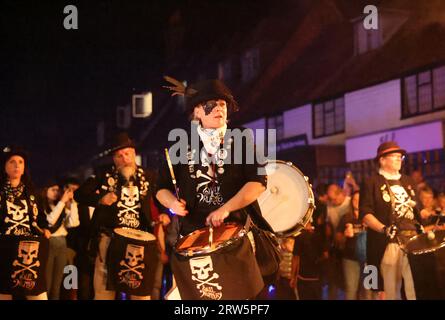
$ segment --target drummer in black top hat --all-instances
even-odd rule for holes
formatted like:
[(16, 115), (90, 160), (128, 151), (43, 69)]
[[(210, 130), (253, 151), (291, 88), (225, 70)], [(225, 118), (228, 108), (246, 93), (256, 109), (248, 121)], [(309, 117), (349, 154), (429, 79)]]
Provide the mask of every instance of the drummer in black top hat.
[[(114, 164), (96, 175), (89, 178), (75, 193), (75, 200), (81, 204), (95, 207), (91, 226), (93, 241), (93, 248), (98, 246), (97, 251), (94, 280), (95, 299), (105, 300), (114, 299), (116, 290), (128, 293), (132, 299), (150, 299), (154, 274), (144, 275), (139, 274), (144, 270), (152, 272), (156, 270), (160, 252), (155, 253), (155, 261), (148, 262), (141, 259), (153, 253), (137, 251), (139, 260), (135, 260), (131, 263), (126, 260), (121, 260), (120, 265), (128, 268), (118, 271), (118, 280), (114, 277), (109, 269), (116, 267), (109, 259), (113, 256), (113, 248), (109, 247), (115, 235), (113, 231), (116, 228), (129, 228), (153, 233), (154, 225), (157, 221), (153, 221), (150, 203), (152, 199), (152, 193), (154, 189), (154, 173), (145, 170), (136, 164), (136, 155), (135, 144), (129, 137), (127, 133), (123, 132), (116, 135), (111, 145), (101, 156), (111, 155)], [(158, 218), (166, 226), (170, 221), (168, 215), (163, 214)], [(133, 257), (135, 247), (127, 247), (127, 257)], [(135, 266), (135, 261), (142, 262)], [(112, 253), (107, 255), (108, 250)]]
[[(1, 165), (0, 176), (0, 254), (1, 258), (0, 265), (0, 299), (12, 299), (12, 293), (24, 294), (27, 299), (38, 300), (47, 300), (45, 277), (46, 258), (43, 254), (47, 255), (47, 243), (46, 239), (50, 237), (45, 215), (38, 201), (27, 169), (28, 165), (28, 155), (22, 148), (15, 146), (8, 146), (1, 149), (0, 161)], [(44, 239), (40, 240), (37, 236), (44, 235)], [(25, 257), (24, 252), (30, 254)], [(32, 248), (32, 253), (28, 249)]]
[[(417, 299), (410, 265), (407, 254), (402, 250), (401, 245), (405, 244), (407, 240), (419, 232), (418, 214), (416, 206), (415, 182), (409, 177), (400, 173), (401, 168), (406, 152), (395, 141), (388, 141), (381, 144), (378, 148), (375, 160), (378, 164), (379, 171), (368, 179), (366, 179), (360, 191), (360, 216), (368, 227), (367, 254), (367, 264), (376, 266), (383, 279), (379, 280), (378, 286), (385, 291), (386, 299), (392, 300), (401, 298), (401, 285), (403, 280), (407, 299)], [(383, 287), (381, 282), (383, 280)]]
[[(267, 222), (263, 219), (257, 200), (266, 187), (266, 176), (258, 173), (261, 166), (256, 159), (249, 164), (246, 156), (249, 151), (254, 152), (253, 136), (249, 132), (237, 127), (239, 134), (244, 133), (245, 141), (241, 148), (237, 148), (237, 138), (234, 128), (227, 128), (227, 118), (238, 109), (238, 105), (229, 89), (219, 80), (204, 80), (185, 87), (182, 83), (169, 77), (164, 78), (174, 85), (169, 87), (175, 94), (184, 95), (188, 116), (192, 120), (189, 139), (181, 150), (187, 150), (187, 155), (178, 155), (187, 161), (172, 164), (172, 168), (175, 176), (179, 193), (175, 195), (175, 187), (172, 182), (172, 177), (166, 162), (162, 163), (156, 196), (161, 203), (175, 213), (173, 225), (177, 226), (173, 238), (173, 243), (180, 235), (185, 236), (196, 230), (210, 225), (217, 227), (224, 223), (233, 221), (243, 224), (248, 214), (255, 223), (264, 229), (272, 231)], [(222, 275), (218, 285), (201, 277), (189, 274), (195, 260), (184, 261), (173, 253), (172, 266), (181, 296), (186, 299), (244, 299), (254, 297), (263, 285), (258, 268), (252, 254), (246, 251), (244, 258), (245, 265), (230, 265), (242, 274), (245, 266), (250, 264), (251, 268), (250, 272), (244, 275), (244, 288), (240, 288), (240, 283), (235, 279), (225, 281)], [(233, 271), (213, 260), (213, 270), (225, 274)], [(244, 161), (233, 161), (237, 156)], [(194, 136), (199, 143), (194, 146)], [(170, 157), (176, 156), (172, 151)]]

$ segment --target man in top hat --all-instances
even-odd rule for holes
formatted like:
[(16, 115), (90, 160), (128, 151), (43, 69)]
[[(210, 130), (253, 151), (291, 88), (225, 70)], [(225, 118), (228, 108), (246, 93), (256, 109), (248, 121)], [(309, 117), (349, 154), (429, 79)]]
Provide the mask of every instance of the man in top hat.
[[(126, 228), (135, 229), (147, 232), (153, 232), (156, 221), (153, 221), (150, 203), (154, 186), (154, 177), (152, 173), (144, 170), (136, 164), (136, 157), (135, 144), (129, 137), (127, 133), (120, 133), (115, 138), (109, 149), (104, 152), (105, 155), (112, 155), (113, 165), (102, 172), (89, 178), (75, 193), (75, 198), (80, 204), (95, 207), (95, 209), (91, 223), (92, 240), (91, 247), (96, 249), (94, 280), (95, 300), (109, 300), (115, 299), (115, 290), (127, 292), (134, 299), (150, 299), (153, 282), (154, 273), (157, 267), (159, 258), (159, 252), (147, 252), (147, 248), (127, 245), (126, 257), (133, 260), (125, 259), (112, 264), (112, 254), (107, 255), (109, 248), (114, 243), (110, 240), (116, 236), (113, 231), (117, 228)], [(116, 264), (125, 268), (119, 271), (120, 278), (116, 279), (109, 268), (115, 268)], [(159, 216), (159, 221), (165, 224), (169, 223), (168, 215), (163, 214)], [(156, 260), (148, 266), (146, 260), (140, 262), (149, 256)], [(148, 269), (151, 274), (141, 274)], [(127, 286), (122, 290), (123, 285)]]
[[(188, 115), (192, 121), (185, 162), (173, 163), (172, 167), (176, 180), (179, 193), (175, 195), (175, 187), (172, 182), (172, 177), (166, 162), (162, 163), (156, 196), (160, 203), (176, 214), (173, 225), (176, 229), (173, 237), (169, 236), (175, 240), (207, 225), (217, 227), (228, 221), (244, 223), (248, 214), (258, 226), (267, 230), (272, 230), (262, 216), (257, 200), (266, 187), (266, 176), (258, 174), (259, 164), (256, 160), (249, 164), (246, 160), (246, 153), (254, 150), (253, 137), (249, 136), (246, 143), (238, 149), (232, 132), (227, 126), (227, 118), (234, 112), (238, 110), (238, 106), (229, 89), (220, 80), (205, 80), (191, 85), (185, 88), (179, 81), (166, 77), (175, 86), (167, 88), (185, 96)], [(237, 280), (233, 279), (224, 283), (224, 276), (219, 277), (220, 282), (203, 279), (196, 280), (196, 277), (189, 274), (195, 263), (191, 258), (189, 262), (178, 259), (172, 254), (172, 266), (181, 296), (185, 299), (246, 299), (254, 297), (261, 289), (263, 284), (255, 259), (250, 260), (252, 256), (250, 248), (244, 255), (245, 265), (231, 265), (236, 271), (230, 269), (222, 270), (215, 257), (206, 257), (216, 275), (230, 272), (236, 277), (238, 272), (243, 278), (244, 288), (236, 287)], [(197, 136), (200, 145), (194, 145), (193, 140)], [(242, 268), (249, 265), (251, 269), (245, 273)], [(233, 161), (237, 156), (242, 157), (243, 161)], [(170, 157), (176, 156), (173, 151)], [(232, 258), (236, 261), (235, 254)], [(230, 286), (235, 286), (230, 290)]]
[[(402, 278), (404, 283), (406, 299), (416, 299), (415, 289), (408, 256), (400, 247), (419, 232), (418, 213), (416, 209), (416, 198), (414, 181), (409, 177), (400, 173), (402, 162), (406, 154), (405, 150), (401, 149), (396, 142), (390, 141), (381, 144), (378, 148), (375, 160), (378, 164), (379, 171), (368, 179), (366, 179), (360, 191), (360, 216), (368, 227), (367, 254), (367, 264), (376, 266), (379, 271), (379, 287), (384, 289), (386, 300), (401, 299), (401, 292)], [(383, 279), (383, 287), (381, 282)]]

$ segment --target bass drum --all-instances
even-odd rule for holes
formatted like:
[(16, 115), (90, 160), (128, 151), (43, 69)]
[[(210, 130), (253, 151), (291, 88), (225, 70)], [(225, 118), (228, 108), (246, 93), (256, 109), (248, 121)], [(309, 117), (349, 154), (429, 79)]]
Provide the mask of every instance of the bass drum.
[(291, 162), (277, 161), (269, 161), (265, 168), (268, 176), (267, 183), (267, 189), (258, 199), (259, 204), (263, 216), (271, 226), (275, 234), (279, 237), (288, 237), (298, 235), (310, 220), (315, 207), (314, 202), (314, 195), (307, 177), (296, 167)]

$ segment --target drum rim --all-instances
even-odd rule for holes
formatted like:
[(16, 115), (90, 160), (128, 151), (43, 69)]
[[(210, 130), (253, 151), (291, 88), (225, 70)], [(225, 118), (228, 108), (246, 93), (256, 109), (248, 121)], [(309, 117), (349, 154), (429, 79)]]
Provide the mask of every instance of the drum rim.
[(198, 229), (194, 231), (179, 239), (174, 246), (175, 252), (185, 257), (194, 257), (211, 253), (215, 252), (223, 248), (226, 248), (241, 240), (247, 233), (243, 225), (233, 222), (225, 223), (223, 225), (232, 225), (241, 226), (241, 230), (238, 232), (236, 237), (227, 240), (211, 248), (207, 246), (195, 251), (190, 250), (186, 249), (179, 250), (177, 247), (181, 239), (188, 237), (192, 235), (202, 229), (205, 229), (206, 227)]
[[(408, 250), (407, 246), (409, 243), (410, 242), (415, 240), (421, 237), (426, 235), (427, 237), (427, 233), (423, 233), (425, 234), (421, 234), (411, 237), (413, 238), (410, 238), (405, 248), (408, 252), (409, 253), (415, 255), (419, 255), (434, 252), (444, 247), (445, 245), (445, 237), (443, 238), (441, 243), (437, 246), (433, 248), (416, 250)], [(444, 231), (445, 234), (445, 230), (438, 230), (440, 231)]]
[(126, 238), (130, 238), (134, 240), (146, 242), (156, 241), (156, 236), (153, 234), (149, 232), (141, 230), (128, 227), (117, 227), (113, 229), (113, 233), (119, 235), (117, 236), (125, 237), (125, 236), (115, 231), (118, 229), (129, 230), (133, 231), (140, 232), (151, 235), (154, 239), (149, 240), (145, 239), (129, 237)]
[(308, 178), (306, 181), (306, 175), (290, 161), (278, 160), (268, 160), (266, 166), (270, 163), (280, 163), (290, 167), (298, 172), (302, 176), (306, 186), (309, 191), (309, 197), (308, 201), (309, 206), (304, 216), (302, 221), (298, 223), (294, 226), (288, 229), (281, 231), (272, 231), (277, 237), (281, 238), (294, 237), (300, 234), (310, 220), (315, 209), (316, 208), (315, 203), (315, 197), (312, 189), (312, 185), (309, 183)]

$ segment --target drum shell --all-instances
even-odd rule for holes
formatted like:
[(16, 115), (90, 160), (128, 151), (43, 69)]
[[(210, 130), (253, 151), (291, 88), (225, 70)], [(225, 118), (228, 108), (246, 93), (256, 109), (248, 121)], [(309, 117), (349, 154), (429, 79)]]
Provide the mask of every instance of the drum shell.
[(445, 299), (445, 248), (442, 247), (434, 251), (416, 255), (412, 254), (408, 255), (416, 293), (416, 299), (421, 300), (435, 300), (439, 299), (441, 300)]
[[(265, 286), (253, 252), (249, 238), (245, 236), (234, 241), (228, 246), (208, 254), (186, 257), (175, 252), (172, 254), (171, 261), (172, 268), (182, 300), (240, 300), (254, 298), (261, 290)], [(201, 280), (197, 279), (199, 273), (193, 273), (191, 269), (196, 267), (196, 262), (206, 269), (206, 274), (201, 273)]]
[[(21, 297), (38, 295), (47, 291), (46, 284), (46, 267), (48, 258), (49, 246), (49, 240), (43, 237), (33, 236), (16, 236), (2, 235), (0, 238), (0, 255), (1, 259), (0, 266), (0, 293), (17, 295)], [(39, 243), (33, 249), (37, 249), (36, 258), (32, 258), (28, 264), (24, 263), (23, 257), (19, 257), (19, 248), (23, 242)], [(27, 269), (19, 265), (14, 266), (13, 264), (15, 261), (29, 268), (36, 273), (35, 275)], [(14, 278), (14, 274), (22, 269), (24, 271), (17, 273)], [(38, 262), (39, 265), (34, 265)]]
[[(123, 236), (113, 233), (107, 255), (108, 276), (107, 281), (107, 290), (111, 290), (123, 292), (131, 295), (142, 296), (147, 296), (151, 295), (154, 286), (156, 273), (160, 263), (160, 254), (157, 242), (156, 240), (148, 241), (139, 240)], [(128, 263), (127, 255), (128, 245), (143, 248), (143, 257), (138, 265), (134, 266), (138, 272), (142, 272), (142, 278), (133, 271), (119, 273), (129, 268), (120, 264), (124, 261)], [(143, 268), (138, 267), (143, 263)]]
[(412, 238), (408, 243), (406, 249), (408, 249), (408, 255), (412, 272), (416, 294), (416, 298), (420, 300), (445, 299), (445, 231), (435, 231), (435, 238), (431, 240), (428, 239), (428, 234), (421, 234)]

